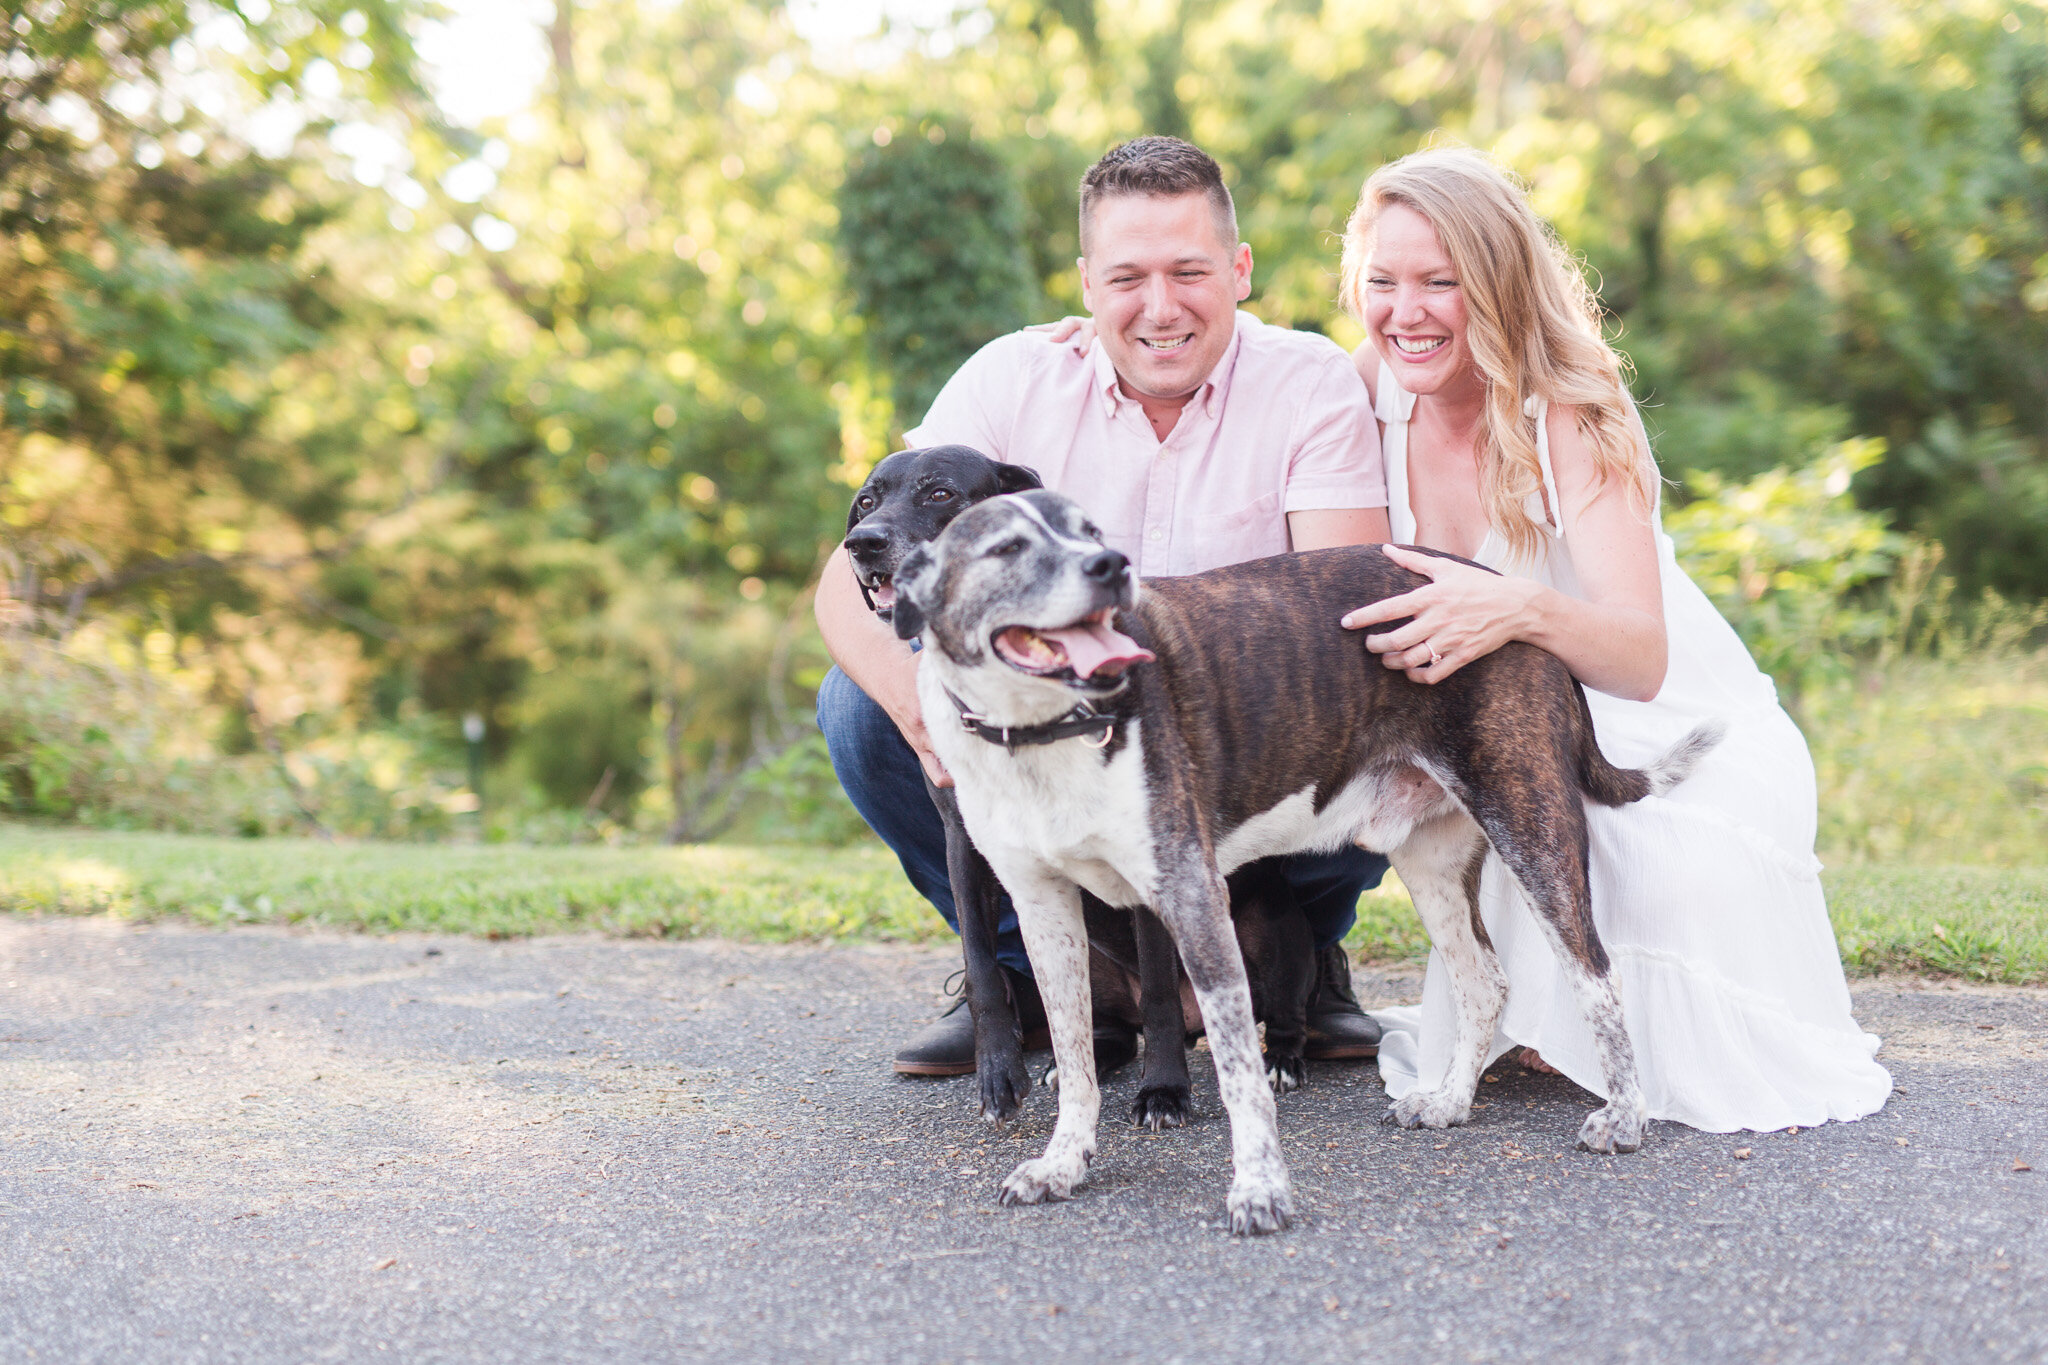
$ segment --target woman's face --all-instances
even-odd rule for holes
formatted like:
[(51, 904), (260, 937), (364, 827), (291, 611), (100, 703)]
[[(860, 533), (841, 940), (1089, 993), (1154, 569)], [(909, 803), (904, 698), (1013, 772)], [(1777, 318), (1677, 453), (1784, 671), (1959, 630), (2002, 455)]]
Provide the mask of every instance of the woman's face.
[(1461, 282), (1431, 223), (1406, 205), (1387, 205), (1379, 215), (1366, 271), (1366, 326), (1376, 349), (1391, 368), (1401, 388), (1416, 395), (1439, 395), (1456, 391), (1477, 378), (1467, 339), (1467, 312)]

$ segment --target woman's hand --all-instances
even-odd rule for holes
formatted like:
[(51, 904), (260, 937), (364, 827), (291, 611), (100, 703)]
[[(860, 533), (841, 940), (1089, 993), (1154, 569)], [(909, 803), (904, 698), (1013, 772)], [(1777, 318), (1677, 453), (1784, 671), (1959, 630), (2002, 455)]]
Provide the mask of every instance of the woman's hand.
[(1091, 348), (1096, 336), (1096, 329), (1092, 319), (1088, 317), (1067, 316), (1056, 322), (1031, 325), (1022, 330), (1044, 334), (1052, 344), (1070, 343), (1077, 354), (1086, 355)]
[(1367, 646), (1389, 668), (1404, 672), (1411, 681), (1430, 684), (1442, 681), (1466, 664), (1529, 632), (1534, 618), (1534, 600), (1543, 589), (1533, 581), (1501, 575), (1462, 563), (1388, 544), (1381, 550), (1396, 564), (1432, 580), (1421, 587), (1353, 611), (1341, 619), (1345, 629), (1357, 629), (1412, 617), (1405, 625), (1368, 637)]

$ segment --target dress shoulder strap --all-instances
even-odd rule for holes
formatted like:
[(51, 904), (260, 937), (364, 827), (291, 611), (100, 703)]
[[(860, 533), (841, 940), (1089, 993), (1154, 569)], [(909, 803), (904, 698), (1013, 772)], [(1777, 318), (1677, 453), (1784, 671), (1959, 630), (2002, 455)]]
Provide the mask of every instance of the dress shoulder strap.
[(1405, 423), (1411, 419), (1416, 397), (1400, 388), (1390, 365), (1383, 358), (1379, 364), (1375, 396), (1375, 415), (1382, 423)]
[(1391, 533), (1397, 543), (1412, 543), (1416, 537), (1415, 521), (1410, 501), (1407, 462), (1407, 426), (1413, 411), (1416, 397), (1400, 388), (1389, 365), (1381, 359), (1375, 391), (1375, 417), (1385, 426), (1381, 446), (1387, 489)]
[(1532, 521), (1548, 530), (1554, 538), (1563, 539), (1562, 508), (1549, 450), (1547, 422), (1548, 401), (1532, 395), (1524, 402), (1524, 412), (1533, 417), (1536, 427), (1536, 440), (1542, 484), (1542, 495), (1532, 495), (1525, 505), (1525, 510)]

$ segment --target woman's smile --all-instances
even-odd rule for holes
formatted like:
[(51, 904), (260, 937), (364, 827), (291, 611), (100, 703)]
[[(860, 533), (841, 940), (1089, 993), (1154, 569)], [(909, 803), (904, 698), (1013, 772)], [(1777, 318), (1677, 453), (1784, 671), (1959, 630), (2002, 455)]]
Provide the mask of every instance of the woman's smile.
[(1431, 355), (1451, 340), (1448, 336), (1421, 337), (1389, 334), (1387, 339), (1404, 355), (1422, 356)]

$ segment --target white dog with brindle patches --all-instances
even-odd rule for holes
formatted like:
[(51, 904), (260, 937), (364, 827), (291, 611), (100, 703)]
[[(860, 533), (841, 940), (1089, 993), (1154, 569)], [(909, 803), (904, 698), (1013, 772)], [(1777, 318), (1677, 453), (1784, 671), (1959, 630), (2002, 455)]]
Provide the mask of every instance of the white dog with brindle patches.
[(1359, 845), (1389, 854), (1447, 966), (1459, 1012), (1452, 1066), (1441, 1088), (1404, 1097), (1387, 1116), (1402, 1125), (1440, 1127), (1465, 1121), (1507, 989), (1476, 908), (1479, 871), (1490, 847), (1523, 889), (1572, 979), (1599, 1046), (1607, 1101), (1581, 1128), (1581, 1145), (1598, 1152), (1634, 1151), (1646, 1121), (1621, 1005), (1591, 914), (1584, 799), (1619, 805), (1674, 786), (1719, 734), (1704, 726), (1646, 770), (1615, 769), (1599, 752), (1580, 687), (1552, 655), (1514, 643), (1427, 687), (1382, 667), (1340, 616), (1422, 582), (1371, 546), (1281, 556), (1148, 585), (1142, 602), (1125, 556), (1107, 548), (1078, 505), (1056, 494), (1030, 491), (974, 506), (897, 571), (896, 632), (924, 638), (918, 690), (935, 749), (956, 780), (960, 810), (972, 838), (1012, 896), (1046, 1009), (1061, 1081), (1058, 1120), (1044, 1155), (1021, 1164), (1001, 1186), (1003, 1203), (1067, 1198), (1083, 1181), (1094, 1152), (1100, 1100), (1093, 1064), (1088, 952), (1079, 889), (1116, 906), (1150, 906), (1171, 932), (1197, 997), (1231, 1125), (1235, 1174), (1228, 1201), (1232, 1231), (1257, 1234), (1286, 1226), (1292, 1200), (1223, 877), (1261, 856)]

